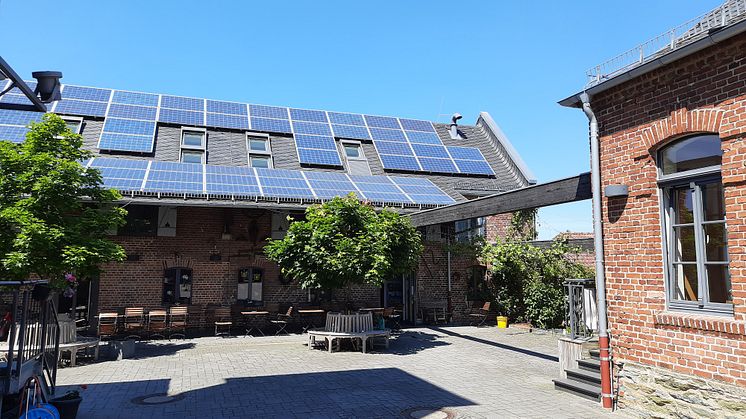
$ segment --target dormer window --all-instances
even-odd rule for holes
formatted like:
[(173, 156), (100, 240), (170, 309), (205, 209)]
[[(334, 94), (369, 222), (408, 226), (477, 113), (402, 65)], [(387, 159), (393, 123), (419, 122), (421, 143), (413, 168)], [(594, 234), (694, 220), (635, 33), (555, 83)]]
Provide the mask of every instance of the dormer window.
[(371, 173), (367, 159), (366, 159), (360, 142), (348, 141), (342, 141), (341, 143), (344, 150), (344, 153), (347, 169), (350, 174), (357, 175), (371, 175)]
[(182, 128), (181, 143), (181, 157), (180, 161), (184, 163), (188, 163), (205, 164), (206, 136), (206, 130), (197, 128)]
[(75, 134), (80, 134), (81, 132), (83, 122), (83, 118), (77, 117), (64, 117), (63, 120), (66, 124), (69, 129)]
[(269, 136), (253, 133), (248, 135), (247, 136), (248, 162), (249, 167), (264, 168), (273, 168), (272, 160), (270, 139)]

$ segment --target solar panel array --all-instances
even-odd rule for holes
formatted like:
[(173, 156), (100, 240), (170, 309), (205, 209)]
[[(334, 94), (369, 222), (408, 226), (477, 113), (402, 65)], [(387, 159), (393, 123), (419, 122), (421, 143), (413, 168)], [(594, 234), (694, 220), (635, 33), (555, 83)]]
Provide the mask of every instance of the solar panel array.
[(428, 179), (385, 176), (353, 176), (340, 173), (220, 166), (184, 163), (96, 157), (88, 162), (88, 166), (101, 170), (105, 186), (117, 189), (125, 193), (159, 193), (196, 196), (216, 196), (236, 198), (251, 198), (325, 200), (354, 192), (360, 199), (375, 202), (414, 205), (443, 205), (456, 202)]
[[(53, 104), (50, 111), (63, 114), (106, 117), (98, 148), (106, 150), (149, 153), (153, 151), (157, 122), (193, 126), (205, 126), (241, 130), (251, 130), (294, 135), (300, 164), (340, 167), (342, 163), (335, 138), (371, 140), (375, 146), (385, 170), (455, 174), (495, 175), (479, 149), (470, 147), (445, 147), (431, 122), (420, 120), (249, 104), (165, 95), (132, 92), (67, 85), (62, 85), (63, 100)], [(25, 124), (39, 118), (32, 112), (28, 114), (0, 115), (0, 138), (21, 141), (26, 131)], [(10, 102), (28, 100), (15, 88), (0, 101)]]

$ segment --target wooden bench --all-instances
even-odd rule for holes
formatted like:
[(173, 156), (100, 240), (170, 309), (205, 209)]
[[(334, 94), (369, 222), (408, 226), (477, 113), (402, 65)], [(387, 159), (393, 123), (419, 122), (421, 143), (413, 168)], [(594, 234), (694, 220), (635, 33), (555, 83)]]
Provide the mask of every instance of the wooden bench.
[(98, 360), (99, 354), (99, 346), (100, 340), (97, 338), (77, 337), (77, 328), (74, 320), (67, 318), (59, 318), (59, 328), (60, 337), (59, 350), (60, 355), (64, 352), (70, 352), (70, 366), (76, 366), (77, 355), (78, 351), (82, 349), (94, 348), (94, 360)]
[(367, 352), (368, 340), (372, 344), (374, 338), (380, 338), (384, 339), (386, 348), (389, 348), (390, 329), (376, 330), (373, 327), (373, 323), (372, 312), (358, 314), (346, 315), (338, 313), (328, 313), (325, 328), (321, 329), (312, 329), (308, 330), (308, 346), (310, 350), (316, 345), (316, 338), (323, 338), (327, 345), (329, 352), (333, 352), (335, 347), (335, 342), (339, 345), (339, 340), (344, 339), (360, 340), (363, 354)]

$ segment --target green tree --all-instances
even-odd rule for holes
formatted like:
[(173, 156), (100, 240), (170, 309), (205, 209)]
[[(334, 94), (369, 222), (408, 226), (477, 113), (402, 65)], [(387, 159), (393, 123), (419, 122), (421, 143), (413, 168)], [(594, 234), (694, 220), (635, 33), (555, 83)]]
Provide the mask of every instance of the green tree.
[(345, 197), (337, 197), (323, 204), (309, 207), (306, 211), (305, 220), (292, 222), (286, 235), (282, 240), (272, 240), (265, 248), (266, 257), (278, 263), (284, 276), (297, 280), (302, 288), (341, 288), (354, 284), (371, 284), (380, 286), (395, 275), (411, 272), (416, 268), (423, 248), (420, 235), (407, 219), (388, 209), (377, 211), (371, 205), (359, 202), (353, 193)]
[(84, 277), (96, 274), (101, 263), (124, 260), (125, 254), (121, 247), (106, 238), (106, 231), (123, 224), (126, 211), (113, 204), (121, 196), (114, 190), (104, 188), (99, 170), (87, 169), (80, 163), (91, 157), (91, 153), (82, 149), (82, 136), (71, 132), (64, 121), (56, 115), (46, 114), (40, 123), (32, 123), (25, 140), (21, 145), (0, 140), (0, 278), (19, 280), (34, 278), (49, 280), (54, 287), (62, 288), (65, 284), (64, 274), (71, 273)]

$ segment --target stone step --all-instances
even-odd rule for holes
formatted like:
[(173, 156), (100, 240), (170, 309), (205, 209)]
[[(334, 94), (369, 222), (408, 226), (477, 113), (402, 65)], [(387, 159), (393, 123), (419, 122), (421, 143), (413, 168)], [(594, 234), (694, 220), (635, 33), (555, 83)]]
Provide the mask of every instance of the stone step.
[(598, 349), (593, 349), (589, 350), (590, 359), (600, 360), (600, 350)]
[(586, 383), (570, 379), (557, 378), (553, 380), (555, 385), (555, 389), (567, 392), (596, 401), (600, 401), (601, 390), (600, 386), (596, 386)]
[(580, 359), (582, 360), (578, 360), (578, 368), (593, 372), (600, 372), (600, 360), (594, 359)]
[(572, 380), (583, 382), (592, 385), (600, 386), (601, 382), (601, 376), (600, 372), (596, 371), (591, 371), (583, 369), (577, 368), (579, 369), (569, 369), (565, 371), (567, 375), (568, 379), (574, 379)]

